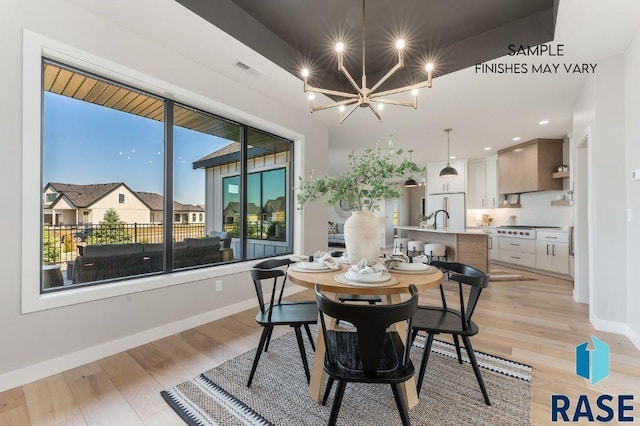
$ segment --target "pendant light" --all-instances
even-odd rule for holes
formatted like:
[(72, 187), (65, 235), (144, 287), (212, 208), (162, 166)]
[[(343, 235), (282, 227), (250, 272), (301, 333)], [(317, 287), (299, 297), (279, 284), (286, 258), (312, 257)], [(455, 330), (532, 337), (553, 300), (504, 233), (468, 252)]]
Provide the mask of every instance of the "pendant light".
[[(418, 185), (418, 184), (415, 179), (412, 178), (414, 177), (410, 177), (409, 179), (405, 181), (404, 186), (405, 187), (417, 187)], [(412, 155), (413, 149), (409, 150), (408, 151), (410, 155), (410, 160), (412, 163)]]
[(450, 162), (449, 148), (450, 142), (450, 133), (453, 129), (444, 129), (447, 134), (447, 166), (441, 170), (439, 176), (441, 177), (445, 177), (445, 178), (458, 176), (458, 172), (455, 168), (451, 167)]

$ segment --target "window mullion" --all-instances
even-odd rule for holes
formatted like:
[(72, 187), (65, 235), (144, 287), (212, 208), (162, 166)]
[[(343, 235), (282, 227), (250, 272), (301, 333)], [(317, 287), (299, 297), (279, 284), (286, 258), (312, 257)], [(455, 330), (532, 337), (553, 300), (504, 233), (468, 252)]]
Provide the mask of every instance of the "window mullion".
[(174, 120), (174, 104), (172, 100), (165, 99), (164, 108), (164, 187), (163, 207), (164, 209), (163, 224), (163, 238), (164, 244), (163, 248), (164, 252), (163, 259), (163, 272), (170, 273), (173, 269), (173, 171), (174, 132), (173, 130)]
[(247, 160), (248, 154), (247, 137), (248, 131), (247, 126), (243, 125), (240, 128), (240, 193), (241, 194), (240, 201), (240, 231), (239, 229), (241, 252), (241, 259), (246, 260), (248, 257), (247, 251), (248, 244), (247, 228), (248, 230), (247, 215), (248, 179)]

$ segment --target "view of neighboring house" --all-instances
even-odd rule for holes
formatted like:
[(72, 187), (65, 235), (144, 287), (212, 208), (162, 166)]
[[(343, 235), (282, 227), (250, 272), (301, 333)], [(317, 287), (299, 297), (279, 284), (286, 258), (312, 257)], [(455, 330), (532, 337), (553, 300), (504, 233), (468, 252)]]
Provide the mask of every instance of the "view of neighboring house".
[[(43, 194), (43, 220), (45, 224), (54, 225), (73, 225), (98, 223), (103, 220), (105, 212), (110, 209), (114, 209), (125, 223), (161, 223), (163, 219), (163, 196), (154, 193), (133, 191), (124, 182), (81, 185), (51, 182), (44, 187)], [(204, 223), (204, 209), (199, 206), (174, 202), (174, 223)]]
[[(284, 240), (287, 220), (288, 198), (288, 166), (291, 156), (291, 142), (273, 136), (255, 131), (250, 131), (248, 137), (250, 143), (247, 149), (248, 191), (247, 209), (246, 214), (248, 223), (264, 226), (265, 238)], [(206, 172), (205, 177), (206, 193), (213, 195), (207, 198), (207, 206), (223, 205), (222, 216), (214, 209), (212, 229), (223, 229), (233, 231), (233, 224), (237, 225), (240, 213), (239, 192), (240, 144), (234, 142), (193, 162), (193, 169), (203, 168)], [(272, 224), (274, 227), (273, 234), (266, 232)]]

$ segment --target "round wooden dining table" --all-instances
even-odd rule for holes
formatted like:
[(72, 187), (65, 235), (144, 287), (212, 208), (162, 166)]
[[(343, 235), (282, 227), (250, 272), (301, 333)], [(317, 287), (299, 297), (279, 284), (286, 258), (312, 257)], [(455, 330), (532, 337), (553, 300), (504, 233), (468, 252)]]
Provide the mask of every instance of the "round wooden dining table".
[[(395, 283), (388, 286), (353, 286), (336, 281), (336, 276), (343, 274), (349, 269), (345, 265), (339, 270), (332, 270), (325, 272), (303, 272), (292, 265), (288, 270), (288, 277), (291, 282), (313, 290), (317, 283), (321, 291), (329, 297), (336, 299), (338, 294), (380, 295), (386, 303), (393, 304), (400, 302), (403, 294), (409, 296), (408, 286), (413, 283), (419, 291), (430, 289), (436, 287), (442, 283), (443, 275), (441, 271), (436, 269), (423, 273), (402, 273), (391, 270), (389, 272)], [(309, 384), (309, 394), (316, 402), (321, 402), (323, 393), (323, 387), (325, 380), (325, 374), (323, 369), (325, 345), (321, 327), (318, 332), (314, 361)], [(418, 397), (415, 382), (413, 377), (401, 385), (409, 409), (418, 404)], [(407, 337), (406, 322), (395, 323), (394, 327), (403, 340)], [(330, 317), (326, 323), (328, 328), (333, 328), (336, 321)]]

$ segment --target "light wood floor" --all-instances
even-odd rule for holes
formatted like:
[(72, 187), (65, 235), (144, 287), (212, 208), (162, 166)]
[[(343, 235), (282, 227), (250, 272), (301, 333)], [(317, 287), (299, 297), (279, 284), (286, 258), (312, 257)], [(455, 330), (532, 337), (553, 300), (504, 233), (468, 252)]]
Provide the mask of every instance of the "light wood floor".
[[(76, 425), (179, 425), (183, 423), (159, 396), (161, 390), (196, 375), (256, 346), (261, 333), (254, 320), (255, 313), (253, 309), (100, 360), (5, 392), (0, 393), (0, 425), (45, 425), (53, 424)], [(550, 424), (550, 402), (552, 394), (566, 394), (576, 401), (577, 395), (587, 394), (593, 397), (601, 393), (620, 394), (636, 394), (635, 401), (640, 400), (640, 352), (623, 336), (595, 331), (588, 321), (588, 306), (572, 302), (572, 282), (497, 266), (501, 269), (536, 278), (536, 281), (492, 282), (481, 298), (474, 317), (482, 331), (472, 339), (475, 349), (529, 364), (534, 367), (532, 416), (534, 425)], [(611, 375), (594, 387), (574, 374), (574, 356), (575, 346), (589, 339), (593, 333), (610, 345), (611, 353)], [(420, 296), (422, 303), (438, 303), (439, 295), (435, 289)], [(312, 299), (311, 292), (296, 294), (295, 299)], [(636, 404), (634, 408), (635, 419), (640, 419), (640, 405)], [(289, 330), (285, 326), (277, 335)]]

